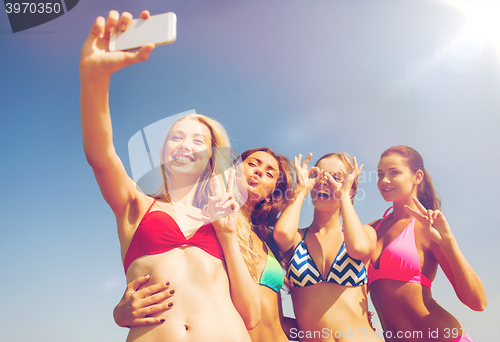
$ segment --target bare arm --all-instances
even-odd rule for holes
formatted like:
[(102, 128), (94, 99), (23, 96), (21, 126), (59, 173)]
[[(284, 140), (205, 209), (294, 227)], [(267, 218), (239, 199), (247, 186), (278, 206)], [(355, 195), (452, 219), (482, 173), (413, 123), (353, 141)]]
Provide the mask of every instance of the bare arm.
[[(147, 59), (154, 46), (150, 44), (143, 47), (137, 52), (109, 52), (108, 47), (110, 35), (118, 29), (125, 30), (133, 18), (129, 13), (123, 13), (120, 19), (117, 11), (111, 11), (105, 21), (103, 17), (98, 17), (94, 23), (81, 51), (80, 68), (81, 90), (81, 120), (84, 151), (88, 162), (93, 170), (103, 196), (116, 215), (122, 214), (136, 197), (138, 192), (133, 181), (129, 178), (123, 165), (115, 151), (112, 139), (112, 128), (109, 107), (109, 84), (112, 73), (130, 64)], [(141, 18), (148, 18), (150, 13), (146, 12), (141, 13)]]
[(245, 263), (239, 247), (237, 235), (232, 233), (218, 232), (217, 235), (224, 253), (230, 285), (231, 298), (236, 309), (243, 319), (247, 329), (251, 330), (257, 326), (261, 320), (261, 294), (257, 283), (251, 276), (249, 271)]
[(486, 308), (487, 302), (485, 291), (482, 282), (462, 253), (455, 238), (450, 237), (442, 241), (439, 247), (439, 251), (434, 252), (435, 256), (447, 277), (451, 282), (460, 301), (473, 310), (478, 311), (482, 311)]
[[(101, 16), (96, 19), (82, 48), (79, 66), (81, 85), (81, 117), (83, 144), (84, 150), (87, 160), (93, 171), (103, 196), (117, 217), (126, 212), (130, 205), (137, 197), (142, 195), (136, 189), (135, 183), (129, 178), (121, 161), (115, 151), (112, 134), (112, 126), (109, 105), (109, 87), (111, 75), (116, 71), (130, 64), (147, 59), (154, 46), (150, 45), (143, 47), (139, 52), (108, 52), (109, 37), (118, 30), (125, 31), (132, 20), (132, 15), (125, 12), (120, 19), (117, 11), (111, 11), (106, 20)], [(137, 279), (129, 283), (122, 299), (114, 311), (115, 322), (120, 326), (125, 327), (139, 325), (160, 323), (161, 318), (146, 317), (152, 313), (167, 310), (173, 304), (165, 303), (157, 303), (171, 296), (170, 291), (164, 291), (169, 287), (165, 284), (154, 285), (144, 289), (138, 290), (140, 285), (146, 282), (150, 278), (146, 276)], [(140, 17), (144, 19), (149, 18), (149, 13), (145, 10)], [(119, 235), (122, 242), (123, 232), (119, 229)]]
[(261, 293), (258, 285), (251, 275), (243, 258), (238, 241), (237, 231), (238, 215), (239, 209), (232, 195), (234, 184), (235, 171), (231, 170), (228, 182), (229, 186), (223, 195), (221, 186), (215, 176), (213, 175), (210, 181), (211, 188), (214, 196), (210, 197), (207, 210), (216, 232), (220, 244), (224, 254), (229, 280), (231, 298), (236, 309), (244, 321), (246, 328), (250, 330), (256, 327), (261, 322)]
[(294, 200), (281, 214), (273, 230), (273, 237), (279, 249), (283, 252), (290, 250), (295, 244), (297, 239), (301, 240), (298, 231), (299, 225), (300, 213), (303, 202), (307, 194), (305, 191), (300, 191), (297, 195)]
[(406, 209), (422, 224), (427, 235), (432, 240), (431, 245), (431, 249), (447, 277), (450, 281), (459, 299), (466, 305), (473, 310), (478, 311), (483, 311), (487, 305), (487, 301), (483, 285), (480, 279), (462, 253), (455, 238), (452, 233), (445, 217), (439, 210), (434, 211), (428, 210), (415, 198), (413, 199), (419, 210), (418, 212), (406, 205)]
[(340, 195), (341, 212), (345, 245), (348, 253), (352, 257), (359, 260), (367, 261), (371, 259), (376, 245), (377, 238), (374, 230), (371, 226), (362, 225), (355, 210), (351, 199), (352, 195), (352, 184), (359, 175), (364, 166), (362, 165), (358, 168), (357, 159), (353, 157), (354, 166), (349, 159), (344, 156), (343, 160), (354, 170), (349, 173), (341, 184), (334, 179), (329, 173), (324, 173), (330, 183), (335, 185), (339, 189)]
[(366, 262), (371, 259), (374, 252), (377, 240), (377, 236), (375, 230), (370, 226), (366, 225), (362, 225), (355, 211), (350, 198), (341, 197), (341, 213), (344, 231), (344, 241), (348, 254), (353, 258)]
[[(307, 165), (313, 155), (310, 153), (306, 158), (302, 164), (301, 163), (302, 154), (294, 158), (294, 163), (299, 175), (295, 198), (281, 214), (273, 230), (273, 237), (279, 249), (283, 252), (290, 250), (300, 238), (300, 234), (298, 233), (300, 214), (303, 202), (308, 194), (321, 177), (318, 168), (314, 167), (308, 170)], [(313, 171), (318, 174), (313, 178), (309, 178)]]

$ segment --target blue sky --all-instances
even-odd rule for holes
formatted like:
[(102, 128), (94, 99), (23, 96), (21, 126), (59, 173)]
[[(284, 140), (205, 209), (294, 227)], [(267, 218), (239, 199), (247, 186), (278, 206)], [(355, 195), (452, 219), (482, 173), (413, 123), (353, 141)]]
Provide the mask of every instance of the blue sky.
[[(497, 246), (500, 235), (495, 225), (500, 193), (500, 140), (498, 136), (500, 101), (500, 26), (486, 14), (500, 14), (500, 7), (493, 1), (440, 0), (378, 1), (318, 0), (228, 1), (218, 0), (164, 1), (109, 1), (81, 0), (73, 10), (49, 23), (12, 35), (6, 13), (0, 13), (0, 158), (1, 162), (0, 245), (2, 284), (0, 315), (3, 341), (123, 341), (128, 331), (113, 324), (112, 309), (122, 296), (125, 284), (113, 214), (104, 201), (83, 154), (79, 116), (79, 52), (95, 17), (116, 9), (138, 15), (143, 8), (155, 14), (173, 10), (178, 16), (178, 38), (174, 44), (155, 48), (149, 60), (120, 71), (112, 77), (110, 100), (116, 150), (129, 171), (128, 140), (139, 130), (166, 117), (192, 109), (223, 122), (238, 150), (267, 146), (289, 157), (313, 152), (313, 159), (331, 151), (346, 151), (365, 164), (365, 177), (360, 184), (363, 196), (354, 204), (363, 223), (379, 218), (388, 206), (377, 192), (374, 174), (380, 154), (388, 147), (399, 144), (410, 145), (421, 153), (443, 201), (443, 209), (465, 256), (484, 282), (489, 303), (485, 311), (477, 314), (461, 304), (441, 271), (433, 285), (433, 296), (468, 329), (476, 329), (476, 341), (494, 340), (477, 337), (479, 332), (497, 327), (500, 307), (499, 275), (490, 266), (500, 257)], [(304, 227), (311, 221), (312, 207), (305, 207), (301, 221)]]

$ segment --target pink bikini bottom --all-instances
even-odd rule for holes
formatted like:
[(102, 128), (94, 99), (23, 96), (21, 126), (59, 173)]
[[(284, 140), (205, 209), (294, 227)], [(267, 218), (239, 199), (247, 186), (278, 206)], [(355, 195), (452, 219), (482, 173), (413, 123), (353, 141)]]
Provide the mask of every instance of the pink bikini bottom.
[(451, 341), (452, 342), (474, 342), (467, 334), (466, 332), (465, 334)]

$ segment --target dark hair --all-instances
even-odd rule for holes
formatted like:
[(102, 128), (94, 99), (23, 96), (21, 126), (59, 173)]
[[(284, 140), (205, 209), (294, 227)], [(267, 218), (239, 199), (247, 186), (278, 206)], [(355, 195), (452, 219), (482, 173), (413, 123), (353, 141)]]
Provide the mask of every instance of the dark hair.
[(417, 197), (418, 199), (426, 209), (436, 210), (441, 208), (441, 202), (433, 186), (432, 180), (429, 174), (425, 169), (423, 159), (419, 153), (414, 149), (407, 146), (400, 145), (391, 147), (382, 153), (381, 158), (385, 157), (391, 154), (398, 154), (405, 158), (407, 165), (414, 174), (420, 169), (423, 173), (423, 179), (417, 188)]
[(244, 161), (251, 155), (257, 152), (264, 152), (269, 154), (277, 161), (279, 168), (279, 174), (274, 191), (271, 194), (269, 201), (263, 200), (257, 204), (251, 216), (252, 225), (254, 230), (261, 240), (266, 242), (280, 262), (282, 261), (282, 256), (272, 236), (272, 229), (276, 223), (280, 214), (289, 204), (293, 199), (294, 190), (296, 183), (294, 175), (295, 168), (292, 162), (284, 156), (276, 153), (271, 149), (263, 147), (259, 148), (249, 149), (241, 154), (241, 160)]

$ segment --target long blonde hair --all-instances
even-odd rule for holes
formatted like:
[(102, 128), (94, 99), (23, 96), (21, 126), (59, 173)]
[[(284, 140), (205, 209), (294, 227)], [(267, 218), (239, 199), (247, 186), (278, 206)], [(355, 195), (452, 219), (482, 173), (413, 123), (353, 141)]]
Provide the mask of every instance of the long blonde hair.
[[(159, 161), (161, 172), (161, 178), (162, 184), (160, 188), (152, 197), (164, 199), (168, 203), (172, 202), (168, 189), (167, 182), (167, 175), (169, 172), (165, 165), (165, 150), (169, 135), (172, 128), (177, 123), (184, 120), (196, 120), (207, 127), (210, 133), (211, 142), (209, 148), (209, 154), (210, 158), (208, 167), (202, 174), (199, 179), (198, 184), (193, 201), (193, 206), (203, 209), (208, 203), (209, 197), (213, 195), (210, 188), (210, 180), (212, 176), (216, 177), (218, 182), (223, 186), (227, 186), (228, 172), (233, 166), (235, 158), (235, 154), (230, 145), (230, 141), (226, 131), (222, 124), (215, 120), (206, 116), (199, 114), (188, 114), (178, 119), (171, 125), (164, 141), (160, 152)], [(237, 233), (239, 246), (246, 265), (252, 277), (256, 280), (256, 272), (255, 261), (257, 256), (254, 251), (250, 233), (251, 226), (240, 210), (238, 217)], [(234, 191), (233, 195), (237, 201), (241, 203), (240, 195), (239, 191)], [(234, 183), (234, 189), (238, 189)]]
[(208, 166), (199, 179), (193, 203), (194, 207), (202, 208), (208, 203), (208, 199), (211, 195), (210, 186), (209, 181), (213, 174), (219, 178), (220, 184), (225, 184), (225, 173), (231, 166), (233, 158), (232, 158), (229, 138), (225, 129), (219, 122), (206, 116), (199, 114), (188, 114), (178, 119), (170, 126), (160, 152), (159, 161), (161, 172), (161, 179), (162, 183), (161, 187), (153, 196), (157, 198), (162, 198), (168, 203), (172, 202), (168, 189), (167, 182), (167, 176), (169, 172), (166, 167), (165, 154), (166, 144), (171, 130), (178, 122), (186, 120), (195, 120), (207, 127), (210, 133), (210, 142), (209, 151), (210, 158)]

